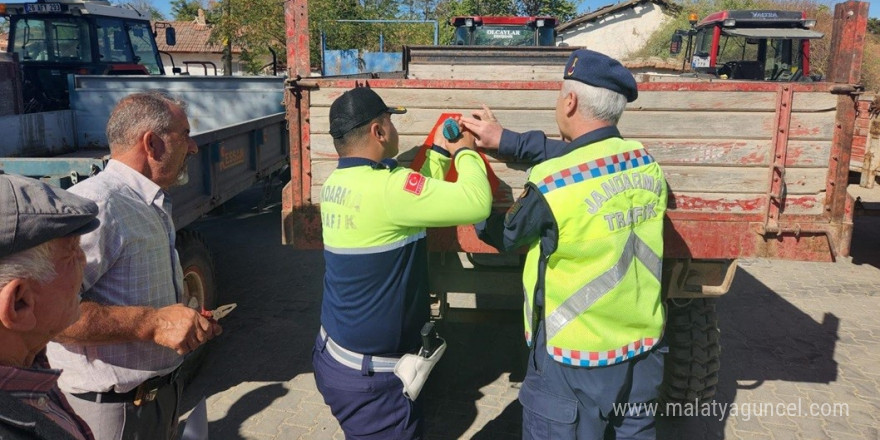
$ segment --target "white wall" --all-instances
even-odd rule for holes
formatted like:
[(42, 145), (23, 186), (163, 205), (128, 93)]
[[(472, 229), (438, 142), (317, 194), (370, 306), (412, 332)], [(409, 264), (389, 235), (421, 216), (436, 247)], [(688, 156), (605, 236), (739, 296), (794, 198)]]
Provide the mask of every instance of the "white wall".
[[(176, 67), (181, 68), (182, 72), (187, 72), (187, 66), (183, 63), (186, 61), (208, 61), (213, 62), (217, 69), (217, 75), (224, 75), (224, 65), (221, 53), (171, 53)], [(190, 64), (188, 67), (189, 74), (195, 76), (214, 75), (214, 69), (208, 64), (207, 71), (199, 64)], [(172, 65), (167, 55), (163, 54), (161, 56), (166, 75), (172, 75)], [(241, 64), (233, 57), (233, 75), (242, 75)]]
[(668, 18), (660, 6), (652, 2), (648, 1), (631, 8), (627, 8), (604, 16), (597, 19), (559, 33), (562, 41), (570, 46), (579, 46), (603, 53), (611, 57), (619, 59), (625, 59), (633, 52), (643, 47), (647, 40)]

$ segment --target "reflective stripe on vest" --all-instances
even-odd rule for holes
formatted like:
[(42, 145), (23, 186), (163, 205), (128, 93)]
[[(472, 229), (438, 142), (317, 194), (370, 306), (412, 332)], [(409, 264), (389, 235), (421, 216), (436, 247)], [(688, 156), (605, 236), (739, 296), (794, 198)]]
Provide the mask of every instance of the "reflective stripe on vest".
[[(523, 277), (525, 293), (525, 330), (527, 341), (533, 336), (535, 319), (544, 320), (547, 353), (556, 361), (568, 365), (586, 367), (610, 365), (624, 361), (651, 349), (662, 336), (664, 312), (660, 294), (662, 269), (663, 221), (667, 200), (667, 190), (662, 171), (652, 156), (637, 142), (611, 138), (572, 150), (566, 155), (550, 159), (535, 166), (529, 179), (548, 204), (558, 229), (556, 251), (545, 256), (537, 242), (533, 243), (528, 253)], [(540, 312), (532, 307), (538, 290), (544, 293), (544, 311)], [(540, 261), (547, 263), (541, 285), (537, 284)]]
[(540, 192), (544, 194), (567, 185), (634, 168), (654, 162), (653, 158), (643, 149), (638, 149), (599, 159), (560, 171), (546, 177), (537, 185)]
[(346, 255), (360, 255), (381, 253), (396, 249), (402, 248), (407, 245), (416, 242), (421, 239), (426, 237), (426, 233), (423, 229), (421, 232), (410, 236), (396, 242), (375, 246), (359, 248), (351, 248), (333, 247), (325, 244), (324, 249), (335, 254)]
[(618, 285), (628, 270), (635, 257), (645, 265), (659, 282), (661, 278), (662, 259), (653, 252), (650, 247), (639, 238), (635, 233), (631, 233), (619, 259), (611, 268), (584, 286), (546, 317), (545, 325), (548, 339), (552, 338), (575, 318), (586, 310), (594, 303)]

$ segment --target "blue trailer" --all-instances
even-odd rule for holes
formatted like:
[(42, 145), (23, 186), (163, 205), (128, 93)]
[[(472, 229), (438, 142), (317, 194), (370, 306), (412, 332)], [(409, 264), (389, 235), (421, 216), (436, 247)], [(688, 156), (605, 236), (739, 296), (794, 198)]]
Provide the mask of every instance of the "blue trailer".
[(189, 183), (169, 190), (174, 201), (173, 216), (178, 231), (177, 247), (184, 270), (185, 303), (193, 307), (211, 309), (217, 305), (212, 261), (207, 247), (196, 232), (187, 228), (192, 222), (256, 183), (281, 177), (289, 164), (288, 135), (283, 104), (283, 79), (279, 77), (184, 77), (146, 76), (71, 76), (69, 82), (71, 108), (66, 110), (4, 116), (0, 117), (0, 131), (5, 135), (0, 147), (0, 168), (7, 172), (29, 176), (66, 188), (103, 170), (110, 156), (104, 131), (110, 112), (120, 98), (132, 93), (153, 90), (164, 91), (187, 102), (190, 124), (200, 151), (188, 161)]

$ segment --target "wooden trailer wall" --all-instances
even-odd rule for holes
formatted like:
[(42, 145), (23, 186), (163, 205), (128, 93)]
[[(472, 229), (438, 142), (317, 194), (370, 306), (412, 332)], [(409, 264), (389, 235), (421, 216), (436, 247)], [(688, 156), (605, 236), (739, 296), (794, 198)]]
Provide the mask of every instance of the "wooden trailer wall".
[(850, 171), (860, 174), (860, 185), (867, 188), (873, 188), (876, 182), (876, 178), (880, 173), (880, 120), (877, 115), (880, 111), (880, 95), (869, 95), (860, 96), (858, 102), (856, 123), (852, 145), (852, 155), (850, 163)]
[[(666, 257), (712, 259), (764, 256), (828, 261), (834, 253), (847, 254), (851, 218), (832, 220), (827, 192), (835, 171), (829, 169), (838, 97), (830, 93), (831, 83), (793, 84), (742, 82), (657, 82), (641, 82), (639, 99), (629, 104), (619, 127), (623, 136), (641, 141), (663, 167), (671, 191)], [(377, 79), (365, 81), (390, 105), (408, 107), (408, 114), (392, 116), (400, 136), (400, 162), (407, 167), (441, 113), (455, 112), (467, 114), (486, 103), (505, 127), (515, 131), (538, 130), (557, 135), (554, 109), (560, 81), (458, 81)], [(291, 203), (290, 234), (284, 238), (300, 247), (320, 247), (320, 224), (316, 209), (322, 184), (336, 166), (337, 157), (329, 131), (329, 105), (344, 91), (366, 82), (353, 80), (309, 79), (295, 82), (293, 95), (299, 97), (303, 137), (299, 160), (302, 173), (298, 186), (288, 190), (298, 192), (299, 207)], [(431, 230), (431, 243), (433, 250), (494, 252), (475, 238), (471, 226)], [(521, 192), (526, 179), (527, 164), (506, 163), (490, 157), (493, 169), (502, 182), (504, 197), (495, 201), (497, 209), (508, 207)]]

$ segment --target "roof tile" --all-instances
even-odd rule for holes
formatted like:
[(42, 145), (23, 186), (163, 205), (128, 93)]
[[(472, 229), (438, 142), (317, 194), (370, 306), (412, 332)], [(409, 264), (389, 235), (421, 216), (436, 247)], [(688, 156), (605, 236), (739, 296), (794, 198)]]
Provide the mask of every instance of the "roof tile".
[[(193, 22), (175, 21), (168, 23), (175, 28), (176, 36), (176, 43), (173, 47), (165, 44), (164, 38), (157, 38), (157, 45), (159, 50), (174, 53), (223, 53), (223, 46), (216, 44), (211, 44), (208, 42), (211, 34), (211, 26)], [(241, 48), (233, 44), (233, 53), (241, 53)]]

